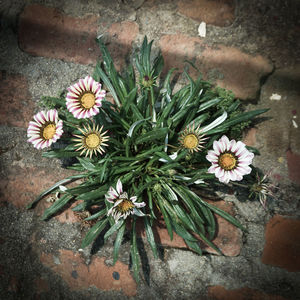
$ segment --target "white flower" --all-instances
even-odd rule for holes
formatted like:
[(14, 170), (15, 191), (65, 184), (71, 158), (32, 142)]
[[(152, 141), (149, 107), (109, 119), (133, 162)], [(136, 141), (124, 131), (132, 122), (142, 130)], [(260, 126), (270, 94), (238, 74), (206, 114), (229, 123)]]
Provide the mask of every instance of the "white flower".
[(58, 115), (57, 110), (53, 109), (48, 111), (42, 111), (38, 113), (33, 117), (34, 121), (29, 121), (29, 126), (27, 130), (28, 142), (32, 143), (34, 147), (38, 149), (42, 149), (46, 147), (50, 147), (52, 143), (54, 143), (60, 138), (63, 133), (63, 121), (58, 119)]
[(66, 105), (68, 110), (73, 114), (75, 118), (80, 119), (85, 118), (89, 118), (98, 114), (99, 113), (99, 109), (102, 105), (102, 101), (106, 94), (106, 92), (101, 89), (101, 83), (96, 82), (92, 77), (88, 76), (83, 79), (80, 79), (78, 83), (75, 84), (68, 88), (68, 92), (66, 98)]
[(122, 216), (125, 220), (130, 214), (140, 216), (145, 216), (145, 214), (138, 208), (143, 208), (146, 204), (143, 202), (136, 202), (138, 197), (134, 196), (133, 196), (129, 198), (126, 192), (123, 192), (122, 184), (120, 180), (121, 179), (119, 179), (116, 186), (116, 190), (112, 187), (110, 187), (105, 197), (107, 201), (114, 204), (113, 207), (108, 210), (107, 215), (107, 216), (112, 215), (114, 218), (116, 223)]
[(214, 141), (213, 146), (213, 150), (208, 151), (206, 158), (208, 160), (213, 164), (208, 170), (209, 173), (214, 173), (220, 182), (227, 183), (231, 180), (234, 181), (238, 181), (242, 180), (243, 176), (251, 173), (251, 169), (249, 166), (252, 162), (254, 154), (250, 152), (246, 149), (246, 145), (240, 141), (236, 142), (235, 140), (228, 141), (230, 140), (225, 136), (221, 136), (223, 137), (218, 141)]

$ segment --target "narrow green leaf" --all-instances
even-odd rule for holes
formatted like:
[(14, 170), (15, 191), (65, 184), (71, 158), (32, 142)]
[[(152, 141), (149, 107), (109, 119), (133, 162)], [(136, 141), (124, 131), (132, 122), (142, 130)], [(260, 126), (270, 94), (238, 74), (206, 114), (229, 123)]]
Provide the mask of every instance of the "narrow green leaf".
[(90, 244), (103, 230), (105, 228), (108, 221), (108, 218), (105, 218), (96, 223), (88, 232), (84, 238), (81, 244), (81, 248), (84, 248)]
[(26, 206), (26, 209), (30, 209), (45, 196), (53, 191), (61, 185), (64, 185), (72, 182), (82, 178), (86, 176), (86, 174), (77, 174), (64, 179), (56, 183), (51, 187), (40, 194), (36, 199)]
[(202, 250), (199, 245), (199, 242), (189, 241), (191, 240), (185, 240), (185, 242), (189, 248), (190, 248), (201, 256), (202, 256)]
[(43, 216), (42, 215), (42, 220), (46, 220), (47, 219), (54, 214), (64, 207), (64, 206), (74, 197), (67, 194), (64, 195), (53, 203), (50, 207), (45, 210)]
[(153, 67), (153, 76), (156, 77), (160, 74), (162, 70), (164, 65), (164, 61), (163, 57), (160, 52), (154, 62)]
[(223, 100), (220, 98), (216, 98), (205, 102), (200, 105), (198, 111), (197, 111), (198, 113), (203, 111), (217, 104)]
[(86, 221), (88, 221), (96, 219), (105, 215), (107, 211), (106, 207), (105, 209), (101, 210), (98, 212), (92, 215), (91, 216), (84, 219)]
[(89, 192), (84, 193), (77, 196), (76, 199), (87, 201), (88, 200), (98, 199), (104, 196), (108, 190), (108, 185), (104, 185), (106, 186), (101, 186), (100, 188), (93, 190)]
[(256, 155), (260, 155), (260, 151), (256, 148), (251, 146), (246, 146), (246, 147), (248, 150)]
[(155, 140), (161, 139), (163, 138), (164, 140), (166, 133), (167, 135), (168, 129), (168, 128), (164, 127), (166, 128), (157, 128), (154, 130), (148, 132), (144, 134), (136, 139), (135, 144), (137, 144), (137, 145), (145, 142), (149, 142)]
[(121, 106), (120, 101), (114, 88), (112, 84), (109, 79), (100, 66), (100, 64), (97, 64), (96, 67), (95, 71), (100, 77), (103, 81), (104, 83), (107, 87), (112, 95), (114, 100), (118, 107), (120, 107)]
[(42, 154), (43, 157), (54, 158), (61, 158), (74, 157), (79, 156), (79, 152), (71, 151), (73, 152), (62, 150), (63, 149), (59, 149), (55, 150), (52, 150), (44, 152)]
[(115, 264), (118, 258), (119, 250), (120, 247), (122, 242), (126, 226), (125, 221), (118, 231), (114, 244), (113, 257), (113, 264)]
[(173, 222), (172, 223), (173, 227), (176, 233), (180, 236), (185, 240), (191, 241), (193, 242), (197, 242), (197, 239), (190, 234), (185, 228), (181, 226), (175, 221)]
[(173, 232), (172, 227), (169, 216), (168, 215), (165, 209), (165, 204), (163, 203), (167, 201), (159, 194), (157, 194), (157, 198), (159, 207), (161, 211), (167, 228), (168, 233), (170, 237), (170, 240), (173, 240)]
[(122, 219), (120, 220), (116, 223), (105, 233), (104, 237), (104, 241), (106, 241), (109, 237), (110, 236), (116, 231), (120, 229), (120, 228), (124, 223), (124, 219)]
[(136, 126), (150, 119), (151, 117), (143, 119), (137, 121), (132, 124), (129, 130), (127, 135), (130, 137), (131, 137)]
[(147, 239), (151, 248), (155, 258), (158, 258), (158, 254), (156, 244), (153, 233), (152, 228), (148, 219), (148, 217), (145, 217), (144, 220), (145, 228)]
[(133, 271), (135, 280), (138, 282), (139, 282), (139, 262), (137, 245), (136, 230), (136, 219), (134, 218), (132, 223), (131, 240), (131, 248), (130, 250), (132, 262)]
[(268, 111), (268, 109), (259, 109), (261, 110), (256, 110), (248, 112), (243, 113), (238, 116), (231, 119), (227, 120), (217, 127), (213, 129), (206, 132), (206, 133), (204, 134), (209, 135), (217, 133), (225, 131), (223, 130), (229, 127), (254, 118), (256, 116)]
[(83, 158), (77, 157), (77, 158), (80, 163), (86, 170), (91, 171), (96, 171), (96, 167), (95, 166), (89, 159), (85, 158)]

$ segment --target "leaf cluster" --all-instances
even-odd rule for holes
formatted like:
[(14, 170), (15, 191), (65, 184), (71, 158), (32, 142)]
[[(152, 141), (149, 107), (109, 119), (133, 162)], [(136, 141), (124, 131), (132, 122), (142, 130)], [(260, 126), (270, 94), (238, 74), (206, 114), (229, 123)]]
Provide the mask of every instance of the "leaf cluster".
[[(82, 211), (96, 205), (99, 210), (86, 220), (99, 220), (89, 231), (82, 242), (82, 247), (89, 245), (97, 236), (109, 226), (104, 236), (105, 240), (116, 232), (113, 256), (116, 263), (126, 228), (126, 220), (121, 219), (117, 224), (107, 213), (112, 204), (105, 201), (105, 195), (111, 186), (115, 187), (119, 178), (129, 196), (137, 196), (139, 202), (143, 201), (147, 204), (143, 212), (147, 215), (142, 218), (147, 238), (155, 256), (159, 256), (154, 238), (153, 225), (156, 219), (163, 217), (171, 240), (175, 232), (184, 239), (189, 248), (198, 253), (203, 254), (199, 244), (199, 238), (207, 245), (220, 252), (212, 241), (216, 234), (216, 223), (214, 214), (218, 214), (239, 228), (243, 229), (242, 225), (230, 215), (205, 201), (191, 189), (194, 187), (203, 188), (215, 177), (207, 172), (209, 164), (205, 157), (212, 144), (224, 134), (229, 136), (237, 134), (256, 116), (267, 110), (258, 110), (244, 113), (240, 106), (240, 101), (236, 100), (231, 92), (215, 87), (200, 76), (194, 80), (187, 72), (183, 74), (189, 83), (175, 91), (172, 80), (175, 69), (169, 70), (164, 77), (160, 76), (164, 65), (163, 58), (160, 52), (155, 58), (151, 56), (152, 43), (145, 38), (141, 47), (135, 56), (134, 63), (121, 73), (118, 72), (108, 51), (101, 39), (97, 40), (104, 60), (97, 63), (93, 76), (96, 81), (101, 82), (113, 100), (112, 102), (105, 100), (98, 115), (91, 120), (77, 120), (68, 112), (63, 98), (46, 97), (45, 105), (58, 108), (60, 117), (64, 122), (65, 137), (61, 140), (66, 146), (45, 152), (43, 156), (61, 158), (72, 157), (77, 159), (69, 168), (79, 172), (78, 178), (85, 179), (77, 187), (69, 188), (58, 202), (45, 211), (43, 218), (48, 218), (60, 209), (70, 200), (84, 200), (73, 209), (77, 211)], [(72, 134), (79, 134), (78, 127), (91, 122), (104, 126), (104, 130), (109, 130), (109, 145), (106, 149), (105, 155), (88, 158), (80, 157), (71, 140)], [(178, 140), (181, 133), (187, 128), (206, 127), (226, 113), (227, 119), (206, 132), (207, 141), (202, 151), (191, 153), (180, 144)], [(136, 215), (130, 220), (131, 246), (131, 256), (135, 278), (138, 280), (139, 266), (136, 226)], [(56, 184), (48, 193), (56, 190), (60, 186)]]

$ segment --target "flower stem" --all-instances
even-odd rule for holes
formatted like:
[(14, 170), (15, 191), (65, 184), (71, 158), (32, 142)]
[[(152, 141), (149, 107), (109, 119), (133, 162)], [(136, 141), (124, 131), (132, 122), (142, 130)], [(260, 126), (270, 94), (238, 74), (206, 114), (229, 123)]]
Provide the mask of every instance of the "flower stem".
[(231, 182), (231, 184), (241, 187), (250, 189), (249, 188), (249, 186), (244, 184), (242, 184), (235, 182)]

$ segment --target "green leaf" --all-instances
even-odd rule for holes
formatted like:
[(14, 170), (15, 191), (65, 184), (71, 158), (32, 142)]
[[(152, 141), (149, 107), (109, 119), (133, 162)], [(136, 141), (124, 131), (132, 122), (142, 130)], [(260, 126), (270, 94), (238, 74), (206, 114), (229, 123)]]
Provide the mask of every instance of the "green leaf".
[(157, 194), (157, 196), (158, 204), (163, 216), (167, 229), (171, 242), (173, 239), (173, 233), (172, 226), (170, 220), (170, 219), (165, 209), (165, 204), (166, 200), (159, 194)]
[(112, 65), (113, 61), (104, 43), (101, 38), (101, 37), (97, 39), (96, 38), (96, 43), (97, 42), (99, 46), (101, 51), (102, 57), (107, 67), (110, 67)]
[(96, 219), (105, 215), (107, 211), (106, 207), (105, 209), (102, 210), (92, 215), (91, 216), (84, 219), (86, 221), (92, 220)]
[(260, 151), (256, 148), (251, 146), (246, 146), (246, 147), (248, 150), (256, 155), (260, 155)]
[(84, 238), (81, 244), (81, 248), (84, 248), (90, 244), (103, 230), (105, 228), (108, 221), (108, 220), (109, 219), (105, 218), (96, 223), (88, 232)]
[(43, 157), (54, 158), (63, 158), (74, 157), (79, 156), (79, 152), (71, 151), (73, 152), (62, 150), (63, 149), (58, 149), (56, 150), (52, 150), (44, 152), (42, 154)]
[(170, 186), (166, 183), (161, 183), (167, 196), (170, 201), (178, 201), (178, 197), (177, 196)]
[(202, 255), (202, 250), (199, 245), (199, 242), (189, 241), (191, 240), (185, 240), (185, 242), (187, 245), (187, 246), (200, 255)]
[(72, 182), (84, 177), (86, 177), (86, 174), (77, 174), (64, 179), (56, 183), (51, 187), (40, 194), (36, 199), (26, 206), (26, 209), (30, 209), (45, 196), (53, 191), (61, 185), (64, 185)]
[(239, 223), (237, 219), (236, 219), (232, 216), (226, 212), (220, 209), (215, 206), (211, 205), (205, 201), (204, 201), (197, 195), (193, 192), (189, 190), (188, 191), (188, 192), (190, 195), (192, 197), (197, 201), (201, 202), (203, 205), (207, 207), (211, 210), (216, 213), (229, 222), (235, 226), (246, 232), (248, 231)]
[(108, 162), (110, 162), (110, 159), (107, 159), (104, 163), (101, 169), (100, 170), (100, 174), (99, 179), (100, 183), (103, 183), (106, 173), (105, 173), (106, 171)]
[(193, 242), (197, 242), (197, 239), (190, 234), (185, 228), (181, 226), (175, 221), (173, 222), (172, 223), (172, 224), (176, 233), (180, 236), (185, 240), (191, 241)]
[(90, 162), (92, 161), (88, 160), (90, 159), (84, 158), (77, 157), (77, 158), (80, 163), (86, 170), (91, 171), (95, 171), (97, 170), (94, 164)]
[(206, 133), (204, 134), (209, 135), (217, 133), (222, 132), (229, 127), (240, 123), (246, 121), (253, 119), (256, 116), (260, 114), (264, 113), (270, 109), (258, 109), (260, 110), (256, 110), (248, 112), (243, 113), (231, 119), (227, 120), (224, 122), (219, 126), (213, 129), (206, 132)]
[(120, 101), (114, 88), (111, 82), (100, 66), (100, 65), (101, 64), (97, 63), (95, 71), (96, 75), (97, 73), (103, 81), (104, 83), (107, 87), (112, 95), (114, 100), (118, 107), (120, 107), (121, 106)]
[(53, 203), (50, 207), (46, 209), (42, 217), (42, 220), (46, 220), (47, 219), (58, 211), (66, 205), (73, 197), (73, 196), (66, 194), (64, 195)]
[(76, 199), (87, 201), (88, 200), (98, 199), (104, 196), (107, 192), (109, 187), (107, 186), (109, 185), (104, 185), (106, 186), (101, 186), (100, 188), (93, 190), (89, 192), (84, 193), (77, 196)]
[(125, 221), (122, 226), (120, 228), (117, 234), (117, 236), (114, 243), (113, 258), (113, 264), (115, 264), (118, 258), (119, 250), (120, 247), (122, 242), (126, 226)]
[(158, 57), (155, 60), (153, 66), (153, 76), (156, 77), (159, 75), (162, 70), (164, 65), (164, 61), (163, 56), (159, 53)]
[(223, 100), (220, 98), (216, 98), (205, 102), (200, 105), (198, 111), (197, 111), (198, 113), (203, 111), (217, 104)]
[(110, 236), (116, 231), (120, 229), (120, 228), (124, 223), (124, 219), (119, 220), (117, 223), (116, 223), (105, 233), (104, 237), (104, 241), (106, 241), (108, 238)]
[(192, 200), (188, 197), (187, 193), (189, 190), (188, 188), (184, 188), (180, 186), (177, 185), (175, 188), (173, 185), (173, 190), (177, 193), (188, 208), (190, 211), (190, 215), (194, 221), (199, 226), (204, 225), (205, 223), (203, 219), (199, 216), (198, 212), (195, 207)]
[(132, 124), (129, 130), (127, 135), (130, 137), (131, 137), (136, 126), (150, 119), (152, 117), (147, 117), (149, 118), (142, 119), (137, 121)]
[(131, 248), (130, 250), (132, 262), (133, 271), (135, 280), (138, 282), (139, 282), (139, 262), (137, 245), (136, 230), (136, 219), (134, 218), (132, 223), (131, 240)]
[(129, 107), (130, 109), (131, 104), (133, 104), (136, 97), (138, 88), (136, 86), (135, 88), (130, 91), (130, 92), (126, 97), (125, 102), (123, 108), (126, 111), (124, 112), (128, 112)]
[(158, 140), (163, 138), (164, 139), (168, 131), (168, 128), (164, 127), (166, 128), (158, 128), (154, 130), (148, 132), (141, 136), (136, 139), (135, 144), (141, 144), (147, 142), (153, 141), (154, 140)]
[(158, 258), (158, 254), (156, 244), (154, 237), (153, 231), (148, 218), (146, 217), (145, 216), (144, 221), (145, 228), (147, 239), (151, 248), (155, 258)]

